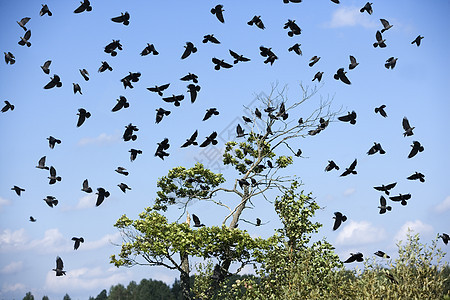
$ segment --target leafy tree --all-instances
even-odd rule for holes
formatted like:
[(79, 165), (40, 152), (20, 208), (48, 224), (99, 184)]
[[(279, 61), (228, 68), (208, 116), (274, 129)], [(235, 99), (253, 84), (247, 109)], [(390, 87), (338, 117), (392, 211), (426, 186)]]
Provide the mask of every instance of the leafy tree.
[(71, 297), (66, 293), (63, 298), (63, 300), (71, 300)]
[(111, 287), (109, 291), (108, 300), (117, 300), (130, 299), (127, 289), (121, 284), (117, 284), (117, 285)]
[(96, 300), (107, 300), (108, 296), (107, 298), (107, 293), (106, 289), (103, 289), (97, 296), (95, 299)]
[(42, 300), (49, 300), (49, 297), (45, 295), (42, 297)]
[[(274, 243), (278, 243), (277, 238), (264, 239), (251, 237), (248, 233), (237, 228), (244, 210), (254, 206), (254, 198), (261, 197), (268, 200), (268, 193), (277, 191), (283, 193), (289, 189), (291, 183), (297, 178), (287, 175), (282, 175), (283, 170), (293, 163), (292, 154), (300, 157), (301, 151), (293, 150), (288, 141), (292, 139), (314, 135), (325, 129), (335, 114), (330, 112), (330, 101), (320, 102), (319, 107), (308, 115), (304, 115), (301, 119), (292, 120), (296, 108), (316, 94), (317, 89), (309, 90), (302, 87), (303, 93), (301, 99), (288, 106), (285, 89), (278, 91), (274, 86), (270, 95), (258, 97), (261, 114), (249, 109), (252, 119), (252, 125), (247, 127), (248, 133), (237, 137), (240, 141), (231, 141), (226, 143), (223, 164), (234, 168), (236, 175), (228, 187), (223, 186), (226, 181), (222, 174), (216, 174), (199, 163), (189, 169), (180, 166), (169, 171), (168, 175), (161, 178), (157, 181), (158, 192), (153, 207), (147, 207), (137, 220), (131, 220), (125, 214), (114, 224), (121, 232), (124, 240), (119, 255), (111, 255), (111, 260), (117, 267), (138, 265), (162, 266), (179, 271), (181, 288), (185, 299), (191, 299), (190, 272), (189, 257), (212, 258), (217, 260), (212, 277), (217, 285), (224, 281), (232, 263), (239, 263), (238, 273), (245, 265), (257, 262), (262, 252), (272, 248)], [(197, 230), (190, 229), (190, 216), (186, 210), (188, 204), (194, 200), (207, 201), (227, 211), (224, 215), (221, 226), (203, 227)], [(163, 214), (173, 204), (181, 204), (184, 208), (181, 217), (186, 213), (187, 219), (186, 223), (169, 222)], [(238, 199), (237, 205), (233, 207), (220, 201), (217, 196), (223, 193), (233, 195)]]
[(34, 300), (34, 296), (31, 292), (27, 292), (24, 298), (22, 299), (25, 300)]

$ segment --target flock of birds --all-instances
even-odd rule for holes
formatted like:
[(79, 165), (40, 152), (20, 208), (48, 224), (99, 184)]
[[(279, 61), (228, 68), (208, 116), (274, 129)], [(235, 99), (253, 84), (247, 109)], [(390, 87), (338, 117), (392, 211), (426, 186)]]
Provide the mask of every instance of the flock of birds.
[[(177, 107), (185, 98), (184, 94), (163, 95), (170, 86), (170, 82), (147, 88), (150, 92), (158, 94), (162, 100)], [(212, 61), (215, 70), (228, 69), (239, 63), (249, 62), (250, 59), (232, 50), (228, 50), (234, 62), (230, 64), (223, 59), (213, 57)], [(382, 192), (391, 200), (406, 205), (412, 195), (408, 193), (390, 197), (390, 191), (395, 188), (397, 182), (375, 186), (375, 190)], [(179, 80), (190, 82), (187, 87), (191, 103), (194, 103), (201, 88), (198, 84), (198, 76), (193, 73), (188, 73)], [(46, 155), (39, 159), (36, 168), (49, 171), (49, 185), (54, 184), (62, 180), (54, 166), (46, 167)], [(380, 19), (383, 28), (376, 32), (373, 46), (383, 48), (387, 46), (383, 34), (394, 26), (384, 19)], [(26, 32), (17, 43), (21, 46), (31, 47), (31, 30), (26, 27), (31, 18), (25, 17), (16, 23)], [(269, 118), (273, 118), (286, 120), (288, 116), (283, 102), (279, 107), (268, 107), (263, 110)], [(134, 88), (133, 84), (139, 82), (141, 72), (130, 73), (121, 79), (124, 89)], [(264, 63), (272, 65), (278, 58), (271, 48), (260, 46), (260, 54), (264, 59)], [(158, 144), (154, 155), (164, 160), (170, 154), (166, 151), (170, 148), (169, 140), (166, 138)], [(120, 40), (114, 40), (104, 47), (104, 52), (114, 57), (123, 49)], [(138, 128), (131, 123), (126, 126), (122, 137), (125, 142), (136, 140)], [(289, 37), (300, 35), (302, 31), (294, 20), (288, 20), (284, 25)], [(84, 108), (78, 108), (77, 128), (81, 126), (93, 115)], [(96, 206), (101, 205), (111, 194), (104, 187), (97, 187), (97, 195)], [(187, 41), (180, 59), (185, 59), (197, 52), (197, 47), (191, 42)], [(43, 89), (61, 88), (62, 84), (60, 76), (54, 74)], [(351, 83), (344, 68), (339, 68), (332, 77), (348, 85)], [(218, 4), (209, 11), (222, 23), (225, 22), (223, 5)], [(117, 112), (130, 106), (125, 96), (120, 96), (111, 112)], [(119, 16), (111, 18), (111, 21), (127, 26), (130, 22), (130, 14), (126, 11)], [(413, 141), (407, 158), (413, 158), (425, 148), (417, 141)], [(217, 144), (217, 132), (213, 131), (198, 147), (204, 147)], [(335, 212), (333, 230), (337, 230), (348, 218), (340, 212)], [(345, 115), (338, 117), (338, 120), (356, 125), (357, 113), (353, 111)], [(91, 11), (92, 7), (89, 0), (84, 0), (73, 12), (77, 14)], [(402, 123), (405, 138), (414, 135), (413, 131), (415, 127), (411, 126), (408, 119), (404, 117)], [(265, 26), (260, 16), (255, 15), (246, 24), (264, 30)], [(393, 209), (387, 203), (387, 199), (381, 194), (380, 199), (379, 213), (383, 214)], [(170, 110), (160, 108), (156, 110), (156, 124), (160, 123), (163, 119), (171, 114)], [(373, 155), (377, 153), (382, 155), (386, 153), (380, 143), (375, 142), (373, 146), (368, 150), (367, 155)], [(321, 119), (317, 128), (309, 131), (309, 135), (316, 135), (328, 126), (329, 120)], [(63, 260), (58, 256), (56, 260), (56, 268), (52, 270), (59, 276), (65, 275)], [(139, 55), (158, 55), (155, 45), (148, 43)], [(197, 146), (198, 129), (180, 147)], [(350, 165), (340, 176), (347, 176), (351, 174), (356, 174), (357, 158)], [(344, 263), (359, 262), (363, 261), (363, 253), (353, 253)], [(220, 114), (217, 108), (208, 108), (202, 121), (204, 121)], [(202, 43), (220, 44), (219, 40), (212, 34), (208, 34), (203, 37)], [(14, 65), (16, 59), (12, 52), (4, 52), (6, 64)], [(416, 172), (406, 179), (424, 182), (425, 175), (420, 172)], [(114, 71), (107, 61), (102, 61), (97, 72)], [(49, 207), (54, 207), (58, 204), (58, 200), (50, 195), (43, 199)], [(389, 69), (394, 69), (398, 58), (391, 57), (386, 60), (385, 67)], [(49, 135), (48, 140), (50, 149), (61, 143), (60, 139)], [(326, 173), (341, 168), (331, 159), (325, 169)], [(302, 55), (301, 44), (297, 43), (287, 50), (298, 55)], [(93, 189), (89, 186), (89, 182), (86, 178), (82, 184), (81, 192), (92, 193)], [(372, 4), (368, 2), (361, 8), (360, 13), (367, 12), (370, 16), (373, 12)], [(51, 60), (47, 60), (41, 67), (44, 74), (50, 74)], [(349, 71), (355, 69), (359, 64), (354, 56), (350, 55)], [(142, 150), (131, 148), (129, 152), (131, 161), (135, 160)], [(84, 237), (72, 237), (76, 251), (84, 241)], [(14, 105), (5, 99), (5, 104), (1, 112), (14, 111)], [(238, 179), (240, 188), (256, 184), (251, 177), (251, 183), (244, 179)], [(53, 16), (47, 5), (42, 5), (39, 15)], [(236, 137), (240, 138), (247, 134), (239, 123), (236, 128)], [(386, 118), (385, 104), (375, 108), (375, 112)], [(193, 214), (194, 227), (200, 227), (205, 226), (195, 214)], [(309, 67), (313, 67), (322, 58), (314, 55), (309, 62)], [(89, 72), (85, 69), (80, 69), (80, 74), (85, 81), (89, 81)], [(123, 193), (132, 189), (123, 182), (117, 185)], [(119, 166), (115, 171), (125, 177), (129, 174), (125, 168)], [(73, 83), (73, 92), (82, 94), (81, 84)], [(419, 35), (410, 43), (420, 46), (423, 36)], [(12, 189), (19, 196), (26, 190), (15, 185)], [(321, 81), (324, 72), (318, 71), (312, 80)], [(448, 234), (444, 233), (438, 236), (447, 244), (450, 238)], [(261, 120), (263, 114), (257, 107), (253, 114)], [(387, 254), (379, 250), (374, 254), (381, 257), (390, 258)], [(300, 3), (302, 0), (283, 0), (284, 3)], [(248, 117), (243, 115), (243, 121), (247, 124), (253, 121)], [(255, 225), (261, 226), (261, 219), (257, 218)], [(37, 222), (34, 217), (30, 215), (30, 222)], [(273, 168), (272, 162), (267, 160), (268, 167)], [(340, 0), (330, 0), (338, 5)], [(301, 156), (300, 148), (295, 155)], [(304, 123), (300, 117), (299, 124)]]

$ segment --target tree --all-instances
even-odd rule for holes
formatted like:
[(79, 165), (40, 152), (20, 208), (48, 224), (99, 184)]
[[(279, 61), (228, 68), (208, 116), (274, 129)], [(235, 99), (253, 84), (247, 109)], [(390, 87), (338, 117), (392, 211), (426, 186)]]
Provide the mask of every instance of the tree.
[(118, 284), (110, 287), (108, 299), (113, 300), (129, 299), (130, 298), (127, 290), (122, 284)]
[(66, 293), (63, 298), (63, 300), (71, 300), (71, 297)]
[(107, 293), (106, 289), (103, 289), (97, 296), (95, 299), (96, 300), (107, 300), (108, 296), (107, 298)]
[[(111, 256), (111, 260), (117, 267), (139, 265), (162, 266), (179, 271), (181, 288), (185, 299), (191, 299), (190, 274), (189, 257), (213, 258), (217, 260), (212, 277), (217, 285), (224, 281), (232, 263), (239, 263), (238, 273), (245, 265), (257, 262), (258, 253), (268, 250), (277, 240), (273, 238), (265, 240), (260, 238), (252, 238), (248, 233), (237, 228), (243, 211), (248, 208), (255, 207), (253, 198), (263, 198), (269, 201), (269, 196), (277, 192), (282, 194), (290, 189), (290, 184), (297, 179), (292, 176), (282, 174), (284, 170), (293, 163), (292, 155), (301, 156), (301, 150), (293, 150), (288, 141), (292, 139), (316, 135), (326, 128), (336, 114), (330, 112), (331, 101), (320, 101), (319, 107), (310, 114), (292, 121), (295, 109), (317, 93), (317, 88), (310, 90), (301, 86), (303, 92), (301, 99), (288, 106), (286, 89), (278, 90), (275, 85), (268, 96), (258, 96), (259, 110), (246, 108), (251, 122), (245, 129), (238, 125), (236, 141), (226, 142), (222, 163), (226, 166), (232, 166), (237, 173), (230, 186), (224, 187), (225, 179), (222, 174), (216, 174), (199, 163), (188, 169), (180, 166), (169, 171), (168, 175), (159, 179), (156, 185), (159, 189), (153, 207), (147, 207), (137, 220), (131, 220), (124, 214), (115, 224), (122, 234), (123, 239), (120, 254)], [(224, 214), (221, 226), (202, 227), (197, 230), (191, 229), (187, 205), (195, 200), (206, 201), (228, 211)], [(187, 219), (186, 223), (169, 222), (163, 214), (173, 204), (182, 204), (183, 211), (179, 219), (186, 214)], [(236, 206), (232, 207), (217, 199), (221, 193), (233, 195), (238, 199)]]
[(24, 298), (22, 299), (25, 300), (34, 300), (34, 296), (31, 292), (27, 292)]
[(42, 297), (42, 300), (49, 300), (49, 297), (45, 295)]

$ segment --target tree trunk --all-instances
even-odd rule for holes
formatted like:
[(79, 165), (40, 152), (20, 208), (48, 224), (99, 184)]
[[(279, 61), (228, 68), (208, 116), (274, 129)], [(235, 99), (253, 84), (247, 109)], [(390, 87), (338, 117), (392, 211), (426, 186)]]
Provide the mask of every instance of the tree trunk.
[(192, 299), (190, 293), (190, 283), (189, 268), (189, 264), (188, 255), (184, 253), (180, 253), (181, 265), (182, 270), (180, 274), (180, 283), (182, 291), (183, 299), (187, 300), (191, 300)]

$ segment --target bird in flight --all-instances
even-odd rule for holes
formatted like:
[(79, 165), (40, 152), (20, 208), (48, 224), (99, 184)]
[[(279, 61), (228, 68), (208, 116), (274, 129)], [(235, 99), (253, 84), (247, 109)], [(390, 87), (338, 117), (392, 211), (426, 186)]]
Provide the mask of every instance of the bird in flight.
[(54, 149), (56, 143), (57, 144), (61, 144), (61, 140), (57, 139), (52, 136), (50, 136), (46, 139), (49, 141), (49, 145), (50, 149)]
[(18, 196), (21, 196), (21, 192), (25, 191), (25, 189), (19, 187), (15, 185), (14, 184), (13, 188), (10, 189), (13, 190), (14, 190)]
[(348, 122), (353, 125), (356, 124), (356, 119), (357, 115), (355, 111), (353, 111), (350, 113), (349, 111), (347, 115), (346, 115), (338, 117), (338, 120), (345, 122)]
[(50, 89), (56, 86), (57, 88), (62, 87), (62, 83), (60, 77), (58, 75), (54, 74), (53, 78), (52, 76), (50, 82), (45, 85), (44, 88), (45, 89)]
[(235, 59), (234, 62), (234, 64), (237, 64), (239, 62), (246, 62), (250, 61), (250, 59), (246, 57), (245, 57), (242, 55), (240, 55), (235, 52), (231, 50), (229, 50), (230, 55)]
[(339, 170), (339, 166), (337, 166), (335, 162), (333, 160), (329, 160), (328, 163), (329, 164), (325, 167), (325, 171), (328, 172), (334, 169)]
[(82, 237), (78, 238), (76, 237), (72, 237), (74, 238), (70, 239), (74, 241), (74, 250), (77, 250), (79, 248), (80, 244), (80, 243), (84, 243), (84, 238)]
[(44, 156), (40, 158), (38, 162), (38, 165), (35, 167), (39, 169), (44, 169), (49, 170), (49, 167), (47, 166), (45, 166), (46, 156)]
[(81, 13), (85, 11), (89, 11), (88, 12), (92, 11), (92, 7), (89, 0), (82, 0), (84, 1), (80, 1), (80, 6), (75, 9), (74, 12), (75, 13)]
[(232, 65), (228, 63), (223, 60), (220, 60), (214, 57), (213, 56), (212, 61), (215, 64), (214, 69), (216, 70), (220, 70), (221, 66), (222, 68), (226, 68), (228, 69), (233, 67)]
[(155, 123), (157, 124), (161, 122), (164, 116), (167, 116), (171, 114), (171, 111), (165, 110), (163, 108), (160, 108), (156, 109), (156, 119)]
[(57, 255), (56, 262), (56, 268), (51, 270), (56, 271), (56, 276), (59, 276), (66, 275), (66, 271), (63, 270), (64, 268), (63, 262), (61, 258), (58, 256)]
[(135, 130), (136, 131), (140, 131), (139, 130), (136, 125), (132, 125), (132, 123), (130, 123), (126, 126), (124, 127), (126, 128), (123, 135), (124, 142), (125, 141), (130, 141), (130, 140), (134, 141), (137, 139), (137, 135), (133, 134)]
[(391, 257), (384, 252), (380, 250), (378, 250), (378, 251), (374, 253), (376, 255), (380, 257), (389, 259)]
[(192, 214), (192, 216), (194, 223), (193, 227), (202, 227), (206, 225), (202, 224), (201, 225), (200, 219), (194, 214)]
[(100, 187), (96, 190), (99, 191), (95, 194), (99, 195), (97, 197), (96, 206), (98, 207), (104, 200), (104, 199), (109, 197), (110, 195), (109, 191), (106, 191), (104, 188)]
[(50, 185), (56, 183), (57, 181), (61, 181), (63, 179), (59, 176), (57, 176), (56, 171), (56, 169), (52, 166), (51, 165), (49, 172), (50, 172), (50, 176), (48, 177), (49, 181), (49, 183)]
[(347, 84), (350, 85), (351, 83), (347, 77), (346, 74), (347, 72), (344, 71), (344, 68), (339, 68), (333, 76), (334, 79), (337, 80), (341, 80), (342, 82)]
[(100, 71), (100, 73), (105, 71), (107, 70), (111, 71), (114, 69), (105, 61), (100, 62), (102, 63), (98, 70), (99, 73)]
[(29, 47), (31, 46), (31, 42), (29, 42), (29, 40), (31, 37), (31, 31), (30, 30), (26, 31), (23, 37), (20, 37), (20, 41), (17, 43), (22, 46), (27, 45), (25, 46)]
[(293, 37), (295, 35), (299, 35), (301, 34), (301, 30), (299, 26), (295, 23), (295, 20), (293, 20), (287, 19), (289, 20), (285, 23), (283, 28), (286, 29), (290, 28), (289, 29), (288, 34), (289, 37)]
[(29, 17), (25, 17), (23, 18), (19, 21), (16, 21), (19, 26), (20, 26), (26, 33), (27, 29), (25, 26), (31, 18)]
[(129, 101), (128, 103), (126, 97), (122, 96), (119, 96), (119, 99), (116, 99), (117, 101), (116, 105), (112, 108), (112, 112), (116, 112), (123, 108), (128, 108), (129, 106)]
[(198, 135), (198, 130), (196, 130), (191, 136), (188, 140), (187, 138), (186, 141), (181, 147), (182, 148), (187, 147), (191, 145), (198, 145), (198, 142), (197, 144), (196, 139)]
[(181, 78), (179, 79), (183, 81), (187, 81), (191, 80), (195, 83), (198, 83), (198, 76), (192, 73), (188, 73), (188, 74)]
[(84, 123), (86, 119), (91, 117), (91, 113), (87, 111), (87, 110), (83, 108), (79, 108), (77, 113), (78, 117), (77, 125), (75, 126), (79, 127)]
[(343, 262), (345, 263), (349, 263), (357, 261), (358, 262), (362, 262), (363, 260), (363, 254), (359, 252), (355, 253), (350, 253), (351, 256), (345, 261)]
[(213, 34), (208, 34), (203, 37), (202, 43), (205, 43), (210, 42), (216, 44), (220, 44), (220, 42), (216, 37), (215, 38)]
[(85, 179), (82, 184), (82, 188), (81, 190), (87, 193), (91, 193), (92, 192), (92, 188), (90, 187), (89, 186), (88, 179)]
[(185, 59), (186, 58), (192, 53), (196, 53), (197, 51), (197, 49), (192, 42), (186, 42), (186, 45), (184, 47), (185, 49), (181, 57), (181, 59)]
[(197, 97), (197, 95), (201, 88), (199, 85), (191, 84), (190, 83), (187, 87), (190, 94), (191, 103), (194, 103)]
[(217, 136), (217, 132), (215, 131), (209, 135), (202, 144), (199, 145), (199, 147), (205, 147), (211, 144), (214, 145), (215, 145), (219, 142), (216, 140)]
[(79, 69), (80, 74), (81, 74), (85, 81), (89, 81), (89, 74), (87, 70), (85, 69)]
[(130, 154), (130, 161), (132, 162), (136, 159), (138, 154), (142, 154), (142, 150), (135, 149), (131, 149), (129, 150)]
[(113, 40), (112, 42), (105, 46), (104, 51), (104, 52), (109, 54), (113, 57), (114, 57), (118, 54), (117, 53), (116, 49), (121, 50), (123, 49), (121, 44), (120, 41), (121, 40)]
[(393, 25), (390, 25), (389, 22), (385, 19), (380, 19), (381, 22), (384, 28), (382, 30), (381, 28), (381, 33), (382, 33), (387, 30), (393, 27)]
[(184, 96), (183, 94), (177, 95), (172, 94), (172, 96), (168, 97), (166, 97), (162, 98), (162, 100), (169, 103), (173, 103), (176, 107), (180, 106), (180, 101), (184, 100)]
[(4, 56), (6, 64), (8, 64), (13, 65), (15, 62), (15, 56), (10, 52), (4, 52), (5, 58)]
[(29, 221), (31, 222), (35, 222), (38, 220), (36, 219), (32, 216), (30, 216)]
[(289, 52), (294, 51), (294, 53), (296, 53), (298, 55), (302, 55), (302, 50), (300, 48), (301, 44), (297, 43), (292, 46), (288, 48), (288, 50)]
[(78, 91), (82, 96), (82, 93), (80, 85), (77, 83), (73, 83), (73, 90), (75, 95)]
[(373, 3), (368, 2), (364, 5), (365, 6), (361, 8), (360, 11), (362, 14), (365, 10), (370, 16), (373, 12), (372, 5)]
[(154, 85), (156, 86), (147, 88), (149, 91), (158, 93), (159, 96), (163, 96), (163, 91), (169, 87), (170, 85), (170, 83), (167, 83), (169, 84), (165, 84), (160, 86)]
[(441, 237), (445, 245), (447, 245), (450, 239), (450, 236), (448, 234), (444, 233), (443, 234), (438, 236), (440, 239)]
[(147, 46), (142, 50), (140, 54), (141, 56), (145, 56), (149, 54), (157, 55), (160, 53), (154, 48), (156, 47), (152, 44), (147, 43)]
[(117, 167), (115, 171), (120, 174), (125, 175), (123, 176), (128, 176), (129, 174), (129, 172), (125, 170), (127, 169), (125, 168), (120, 166), (118, 167)]
[(13, 111), (15, 107), (15, 106), (10, 103), (10, 102), (6, 100), (4, 101), (5, 105), (1, 110), (2, 113), (7, 112), (9, 110)]
[(381, 107), (376, 107), (375, 109), (375, 113), (380, 113), (380, 115), (386, 118), (387, 116), (387, 114), (384, 109), (386, 108), (386, 105), (382, 104), (384, 105), (379, 106)]
[(52, 13), (49, 9), (47, 5), (48, 4), (42, 4), (42, 7), (39, 14), (41, 15), (39, 16), (44, 16), (46, 13), (48, 16), (52, 16)]
[(48, 61), (45, 61), (43, 65), (41, 66), (41, 70), (42, 69), (44, 73), (48, 75), (50, 73), (50, 69), (49, 68), (52, 61), (50, 60), (46, 60)]
[(254, 25), (258, 26), (257, 27), (261, 29), (265, 29), (265, 27), (261, 19), (261, 16), (257, 16), (255, 15), (251, 20), (246, 23), (251, 26)]
[(424, 147), (417, 141), (413, 141), (413, 144), (411, 146), (412, 148), (408, 156), (408, 158), (411, 158), (415, 156), (418, 152), (422, 152), (424, 151)]
[(43, 199), (47, 204), (48, 206), (52, 207), (57, 206), (58, 202), (58, 200), (53, 196), (47, 196), (45, 197), (47, 198)]
[(128, 12), (124, 12), (126, 13), (121, 13), (121, 15), (120, 16), (111, 18), (112, 21), (117, 23), (121, 23), (126, 26), (130, 25), (129, 24), (129, 22), (130, 16)]
[(127, 188), (129, 190), (131, 190), (131, 189), (128, 185), (124, 183), (120, 183), (119, 185), (118, 183), (118, 186), (124, 194), (125, 193), (126, 193)]
[(349, 56), (350, 60), (349, 69), (351, 70), (355, 68), (356, 68), (357, 64), (358, 65), (360, 64), (357, 62), (355, 57), (351, 55)]
[(211, 13), (216, 16), (218, 20), (222, 23), (224, 23), (223, 11), (223, 5), (219, 4), (215, 6), (215, 7), (211, 9)]
[(388, 70), (389, 68), (392, 69), (394, 68), (398, 59), (398, 58), (391, 57), (387, 59), (385, 65), (385, 66)]
[(374, 142), (374, 145), (369, 149), (367, 153), (368, 155), (372, 155), (378, 152), (381, 154), (385, 154), (386, 153), (382, 147), (380, 143), (378, 143)]
[(425, 175), (419, 172), (416, 172), (413, 174), (406, 178), (409, 180), (420, 180), (421, 183), (425, 182)]
[(387, 212), (385, 211), (391, 211), (392, 209), (392, 207), (387, 205), (387, 202), (385, 197), (384, 196), (380, 196), (380, 206), (377, 207), (380, 209), (379, 214), (383, 214)]
[(411, 194), (400, 194), (397, 196), (393, 196), (389, 197), (392, 201), (401, 202), (401, 203), (403, 206), (407, 205), (407, 202), (405, 202), (411, 198)]
[(355, 168), (357, 164), (357, 159), (355, 159), (349, 167), (350, 168), (346, 168), (346, 170), (339, 176), (343, 177), (341, 176), (346, 176), (350, 174), (357, 174), (357, 171), (355, 171)]
[(377, 31), (376, 34), (376, 40), (378, 40), (374, 43), (373, 44), (374, 48), (378, 47), (383, 48), (387, 47), (386, 46), (385, 41), (387, 40), (383, 39), (382, 35), (380, 31)]
[(313, 79), (311, 80), (313, 81), (317, 79), (319, 83), (321, 80), (324, 72), (322, 72), (318, 71), (315, 75)]
[(390, 194), (389, 190), (393, 189), (396, 186), (397, 182), (393, 182), (395, 183), (387, 184), (388, 185), (375, 186), (374, 189), (380, 191), (384, 192), (387, 196), (388, 195)]
[(410, 43), (412, 44), (416, 44), (418, 48), (420, 46), (421, 42), (421, 41), (424, 37), (420, 35), (419, 35)]
[(347, 219), (347, 217), (340, 212), (334, 212), (335, 217), (334, 215), (333, 219), (335, 219), (335, 221), (333, 227), (333, 231), (337, 230), (340, 227), (341, 223), (346, 221)]
[(404, 117), (402, 121), (402, 124), (403, 128), (405, 131), (403, 134), (404, 137), (408, 136), (412, 136), (414, 133), (413, 134), (413, 129), (415, 129), (415, 127), (411, 127), (409, 122), (407, 118), (408, 117)]

